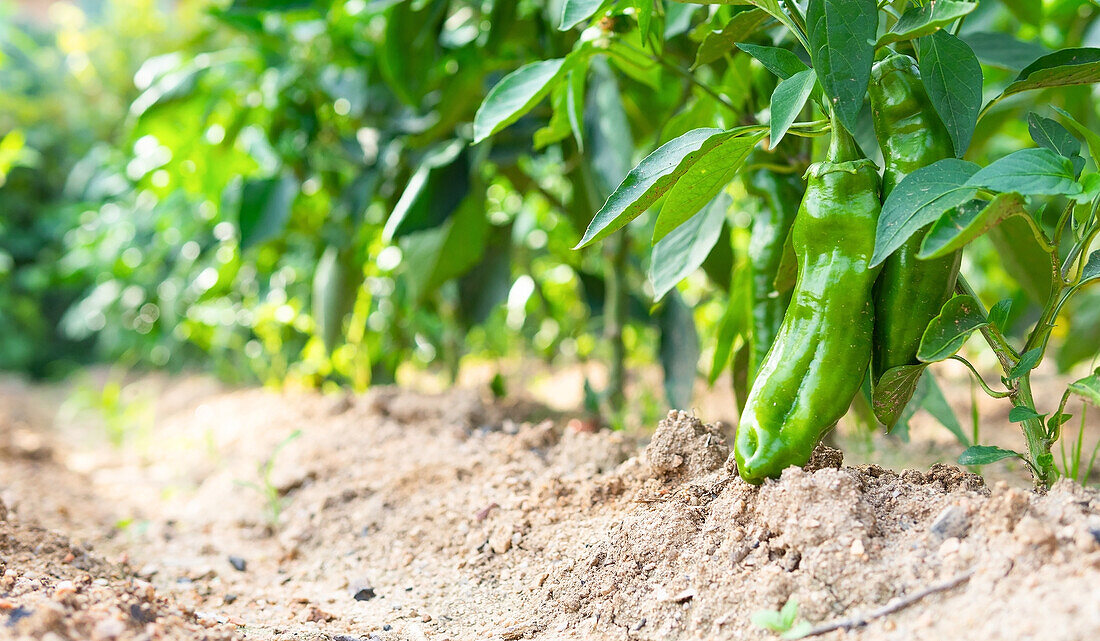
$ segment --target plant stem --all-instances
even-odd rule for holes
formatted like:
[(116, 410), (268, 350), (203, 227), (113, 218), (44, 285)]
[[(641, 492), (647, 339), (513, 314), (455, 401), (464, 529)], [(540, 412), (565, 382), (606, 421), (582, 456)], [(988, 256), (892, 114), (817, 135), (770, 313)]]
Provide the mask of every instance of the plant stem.
[(955, 355), (950, 357), (953, 360), (963, 363), (973, 374), (977, 382), (988, 395), (995, 398), (1005, 398), (1011, 395), (1011, 391), (1004, 391), (1002, 392), (991, 389), (985, 382), (981, 375), (977, 371), (975, 367), (966, 359), (959, 356)]
[[(1049, 438), (1041, 418), (1030, 418), (1021, 423), (1027, 445), (1027, 461), (1032, 468), (1036, 475), (1036, 485), (1043, 488), (1048, 488), (1053, 480), (1052, 467), (1052, 461), (1049, 455), (1052, 442)], [(1016, 388), (1011, 397), (1012, 402), (1015, 407), (1023, 407), (1035, 411), (1035, 402), (1032, 395), (1029, 371), (1018, 379)]]
[(623, 340), (623, 327), (626, 313), (627, 299), (624, 278), (628, 253), (628, 239), (626, 234), (617, 234), (605, 240), (605, 256), (607, 260), (605, 274), (604, 337), (610, 348), (608, 383), (606, 394), (607, 402), (612, 416), (618, 416), (625, 404), (624, 384), (625, 376), (625, 346)]

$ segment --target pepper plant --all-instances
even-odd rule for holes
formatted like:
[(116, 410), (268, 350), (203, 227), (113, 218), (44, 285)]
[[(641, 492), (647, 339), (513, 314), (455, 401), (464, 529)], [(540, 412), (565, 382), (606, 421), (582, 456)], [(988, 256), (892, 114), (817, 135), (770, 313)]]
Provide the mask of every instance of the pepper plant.
[[(1030, 374), (1042, 360), (1061, 312), (1091, 283), (1100, 280), (1100, 254), (1092, 248), (1100, 227), (1100, 177), (1080, 154), (1083, 139), (1094, 165), (1100, 164), (1100, 138), (1083, 122), (1059, 107), (1027, 116), (1034, 147), (1002, 150), (996, 134), (1012, 126), (1020, 95), (1041, 90), (1068, 106), (1100, 78), (1100, 48), (1076, 47), (1051, 52), (1007, 34), (986, 31), (1007, 16), (1031, 24), (1041, 22), (1043, 10), (1020, 3), (941, 1), (810, 0), (802, 2), (749, 1), (709, 8), (723, 26), (704, 34), (690, 76), (703, 93), (726, 105), (728, 85), (706, 72), (717, 59), (733, 65), (750, 57), (779, 78), (766, 109), (731, 122), (720, 115), (699, 118), (697, 127), (665, 142), (638, 163), (596, 212), (576, 248), (602, 241), (640, 217), (653, 226), (654, 258), (701, 265), (708, 252), (695, 244), (713, 210), (724, 211), (734, 179), (753, 170), (758, 148), (775, 151), (785, 137), (829, 137), (829, 145), (814, 143), (816, 159), (767, 298), (790, 301), (764, 359), (741, 359), (753, 375), (741, 417), (735, 451), (741, 476), (754, 483), (808, 459), (815, 445), (852, 403), (869, 396), (874, 415), (889, 428), (906, 418), (929, 392), (921, 377), (929, 364), (951, 358), (965, 363), (986, 393), (1012, 401), (1011, 420), (1022, 425), (1027, 447), (1024, 453), (969, 443), (959, 462), (977, 465), (1017, 455), (1029, 465), (1039, 486), (1048, 486), (1058, 475), (1051, 450), (1069, 416), (1064, 412), (1073, 393), (1100, 402), (1100, 373), (1073, 383), (1052, 412), (1041, 414), (1031, 391)], [(566, 57), (530, 63), (510, 74), (489, 92), (474, 121), (475, 144), (508, 126), (597, 58), (661, 57), (662, 41), (648, 37), (656, 19), (669, 16), (667, 3), (564, 0), (562, 28), (589, 21), (592, 26)], [(972, 243), (986, 234), (997, 249), (1005, 267), (1038, 302), (1039, 315), (1020, 341), (1009, 329), (1013, 301), (1001, 301), (987, 311), (958, 265)], [(1004, 389), (992, 389), (958, 352), (973, 331), (980, 331), (999, 359)], [(642, 47), (634, 47), (599, 25), (624, 12), (636, 19)], [(734, 276), (730, 295), (731, 319), (765, 313)], [(762, 332), (744, 319), (717, 344), (716, 362), (729, 362), (730, 334), (760, 340)], [(1070, 22), (1074, 3), (1054, 3), (1050, 15)], [(873, 164), (868, 158), (885, 162), (882, 192), (876, 172), (859, 179)], [(776, 229), (753, 225), (752, 234), (776, 236)], [(672, 237), (676, 249), (658, 251)]]

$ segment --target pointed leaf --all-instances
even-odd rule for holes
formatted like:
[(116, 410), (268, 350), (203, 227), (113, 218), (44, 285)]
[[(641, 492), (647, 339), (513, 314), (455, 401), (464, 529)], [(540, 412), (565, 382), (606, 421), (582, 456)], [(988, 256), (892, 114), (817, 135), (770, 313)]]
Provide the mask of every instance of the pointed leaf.
[(994, 446), (975, 445), (968, 448), (958, 457), (957, 462), (961, 465), (984, 465), (992, 463), (1008, 458), (1014, 457), (1023, 458), (1020, 454), (1014, 451)]
[(1017, 406), (1010, 409), (1008, 420), (1012, 423), (1018, 423), (1034, 419), (1041, 419), (1046, 415), (1041, 415), (1031, 408), (1022, 406)]
[(1007, 96), (1026, 91), (1051, 87), (1091, 84), (1100, 81), (1100, 48), (1091, 48), (1086, 47), (1059, 50), (1041, 57), (1030, 64), (1021, 71), (1016, 80), (1002, 92), (1001, 97)]
[(1081, 279), (1079, 284), (1083, 284), (1095, 280), (1100, 279), (1100, 250), (1095, 250), (1090, 255), (1081, 273)]
[(662, 239), (653, 247), (649, 271), (649, 279), (654, 289), (654, 300), (660, 300), (665, 294), (702, 265), (721, 235), (727, 212), (732, 201), (726, 193), (719, 193), (708, 205)]
[(649, 208), (653, 203), (670, 190), (684, 173), (709, 152), (735, 135), (718, 129), (704, 128), (691, 131), (663, 145), (634, 167), (595, 216), (575, 249), (579, 249), (605, 237), (621, 228)]
[(281, 234), (290, 216), (293, 203), (298, 191), (298, 182), (288, 174), (278, 178), (245, 181), (242, 188), (239, 211), (240, 246), (243, 250), (276, 237)]
[(1083, 125), (1075, 119), (1067, 112), (1056, 106), (1051, 106), (1055, 111), (1065, 119), (1067, 126), (1072, 129), (1080, 136), (1084, 139), (1089, 149), (1090, 155), (1099, 168), (1100, 166), (1100, 135)]
[(919, 169), (907, 175), (891, 192), (883, 206), (877, 226), (875, 248), (871, 262), (872, 267), (879, 265), (892, 253), (901, 246), (917, 231), (941, 217), (947, 211), (971, 200), (977, 190), (966, 183), (980, 169), (976, 164), (952, 158), (948, 158)]
[(1081, 142), (1074, 137), (1060, 124), (1055, 120), (1041, 116), (1031, 111), (1028, 115), (1029, 133), (1036, 144), (1051, 150), (1066, 158), (1071, 159), (1080, 155), (1081, 147)]
[(907, 405), (913, 397), (921, 375), (928, 364), (923, 363), (911, 365), (905, 365), (886, 370), (874, 386), (872, 393), (872, 407), (875, 415), (885, 426), (888, 432), (899, 421)]
[(531, 109), (547, 95), (556, 81), (562, 77), (566, 68), (566, 57), (530, 63), (505, 76), (488, 94), (476, 113), (474, 121), (474, 144), (477, 144), (517, 120)]
[(879, 38), (876, 44), (876, 49), (895, 42), (909, 40), (928, 35), (950, 24), (959, 18), (971, 12), (977, 7), (977, 3), (954, 0), (939, 0), (907, 9), (890, 31)]
[(982, 104), (982, 71), (976, 56), (967, 44), (943, 29), (919, 40), (919, 65), (922, 82), (932, 103), (948, 131), (957, 157), (961, 157), (966, 151), (973, 133)]
[(815, 86), (817, 78), (813, 69), (808, 69), (778, 83), (771, 97), (770, 147), (778, 145), (805, 105)]
[(412, 233), (436, 227), (444, 223), (457, 209), (469, 191), (470, 185), (470, 170), (468, 148), (464, 140), (454, 140), (429, 154), (414, 173), (388, 219), (383, 231), (383, 241), (388, 242)]
[(713, 200), (718, 193), (727, 186), (741, 168), (749, 153), (764, 136), (764, 132), (751, 131), (746, 135), (730, 137), (697, 160), (682, 176), (670, 190), (655, 224), (653, 238), (656, 243)]
[(1027, 215), (1024, 198), (1015, 192), (997, 194), (993, 201), (987, 201), (975, 199), (947, 211), (930, 227), (921, 244), (918, 258), (927, 260), (946, 256), (956, 251), (994, 227), (1007, 217), (1015, 215)]
[(1035, 368), (1042, 356), (1043, 348), (1034, 348), (1021, 355), (1019, 361), (1012, 369), (1008, 377), (1009, 381), (1017, 380)]
[(1082, 186), (1074, 179), (1074, 168), (1072, 162), (1047, 148), (1030, 148), (1017, 151), (997, 160), (975, 173), (968, 182), (969, 186), (982, 188), (1000, 192), (1016, 192), (1023, 195), (1075, 195), (1082, 192)]
[(874, 55), (874, 44), (878, 23), (877, 0), (809, 0), (805, 18), (811, 58), (824, 92), (836, 110), (842, 124), (850, 131), (856, 129), (858, 117), (864, 102)]
[(989, 311), (987, 317), (991, 325), (1003, 332), (1007, 331), (1009, 315), (1012, 309), (1013, 299), (1007, 298), (995, 304)]
[(759, 61), (764, 67), (781, 79), (786, 79), (810, 68), (791, 51), (783, 48), (746, 43), (737, 43), (737, 47)]
[(945, 303), (940, 313), (932, 319), (925, 331), (918, 349), (917, 358), (926, 363), (941, 361), (950, 357), (958, 351), (972, 332), (989, 324), (983, 313), (979, 303), (969, 295), (957, 295)]

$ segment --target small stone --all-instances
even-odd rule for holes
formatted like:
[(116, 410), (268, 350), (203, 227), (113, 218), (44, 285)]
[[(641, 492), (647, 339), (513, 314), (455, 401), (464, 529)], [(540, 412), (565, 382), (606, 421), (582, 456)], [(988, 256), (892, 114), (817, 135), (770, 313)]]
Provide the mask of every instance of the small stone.
[(115, 619), (103, 619), (96, 624), (92, 632), (92, 639), (96, 641), (107, 641), (119, 638), (126, 632), (126, 627), (124, 623)]
[(939, 554), (942, 556), (948, 556), (956, 553), (960, 548), (960, 542), (958, 538), (952, 537), (945, 539), (939, 548)]
[(850, 550), (850, 553), (852, 556), (859, 557), (863, 556), (865, 552), (865, 547), (863, 542), (861, 538), (856, 538), (852, 543)]
[(495, 528), (489, 537), (488, 541), (490, 549), (496, 554), (503, 554), (507, 552), (511, 549), (513, 543), (512, 534), (513, 534), (511, 525), (506, 526), (502, 525)]
[(969, 518), (964, 507), (957, 505), (951, 505), (942, 510), (930, 526), (930, 531), (941, 539), (956, 538), (963, 538), (967, 535), (969, 528)]
[(384, 624), (382, 629), (385, 631), (389, 631), (392, 630), (392, 625), (388, 624)]
[(376, 597), (377, 595), (375, 591), (372, 587), (362, 587), (356, 591), (353, 598), (357, 601), (368, 601)]
[(240, 557), (232, 555), (228, 557), (228, 561), (232, 567), (236, 570), (240, 572), (246, 571), (247, 565), (246, 560)]
[(76, 589), (72, 581), (66, 581), (59, 581), (55, 587), (53, 596), (57, 600), (62, 600), (71, 595), (75, 595)]

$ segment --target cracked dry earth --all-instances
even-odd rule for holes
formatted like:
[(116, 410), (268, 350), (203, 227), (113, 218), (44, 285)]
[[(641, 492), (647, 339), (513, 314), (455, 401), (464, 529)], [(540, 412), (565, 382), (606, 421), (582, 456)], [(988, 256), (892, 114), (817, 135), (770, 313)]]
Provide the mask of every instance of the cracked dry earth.
[[(1063, 481), (1046, 495), (995, 485), (950, 466), (895, 472), (871, 466), (844, 467), (834, 451), (759, 487), (744, 484), (727, 466), (729, 429), (674, 412), (661, 422), (648, 445), (618, 433), (577, 431), (537, 408), (502, 407), (460, 390), (433, 397), (388, 388), (355, 397), (222, 390), (194, 379), (150, 379), (158, 414), (146, 433), (117, 449), (87, 438), (87, 425), (51, 426), (56, 400), (16, 381), (0, 386), (0, 496), (8, 508), (0, 527), (0, 639), (284, 639), (341, 641), (447, 639), (776, 639), (750, 622), (751, 614), (797, 600), (799, 619), (815, 625), (862, 615), (955, 577), (962, 582), (854, 629), (825, 633), (823, 639), (1006, 639), (1083, 640), (1100, 638), (1100, 494)], [(241, 483), (257, 481), (257, 467), (296, 429), (303, 433), (275, 457), (271, 478), (284, 508), (274, 524), (260, 492)]]

